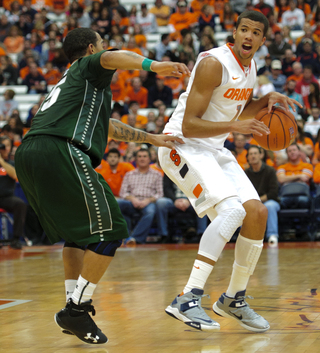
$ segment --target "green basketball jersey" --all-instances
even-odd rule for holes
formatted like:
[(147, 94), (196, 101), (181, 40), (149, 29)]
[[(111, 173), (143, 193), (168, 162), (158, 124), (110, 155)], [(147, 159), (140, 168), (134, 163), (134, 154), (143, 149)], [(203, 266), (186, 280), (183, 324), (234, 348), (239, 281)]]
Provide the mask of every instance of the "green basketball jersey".
[(67, 139), (76, 146), (90, 156), (93, 167), (98, 166), (102, 158), (107, 144), (109, 120), (111, 108), (112, 95), (110, 85), (114, 70), (107, 70), (102, 67), (100, 63), (100, 58), (104, 51), (102, 52), (81, 58), (72, 64), (71, 66), (65, 73), (59, 82), (48, 95), (33, 119), (31, 128), (25, 138), (37, 135), (52, 135)]

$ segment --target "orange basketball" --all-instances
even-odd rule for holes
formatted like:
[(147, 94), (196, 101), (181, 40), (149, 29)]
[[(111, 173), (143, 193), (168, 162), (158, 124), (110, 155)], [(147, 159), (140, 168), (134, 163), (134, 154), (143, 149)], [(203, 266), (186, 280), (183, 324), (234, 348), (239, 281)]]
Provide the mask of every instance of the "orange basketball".
[(261, 136), (253, 135), (253, 137), (263, 149), (274, 151), (278, 151), (284, 149), (293, 143), (295, 139), (297, 132), (297, 125), (294, 117), (292, 113), (287, 111), (282, 108), (278, 107), (273, 107), (271, 113), (268, 113), (268, 108), (265, 108), (259, 111), (255, 118), (260, 121), (265, 123), (268, 127), (270, 131), (270, 134)]

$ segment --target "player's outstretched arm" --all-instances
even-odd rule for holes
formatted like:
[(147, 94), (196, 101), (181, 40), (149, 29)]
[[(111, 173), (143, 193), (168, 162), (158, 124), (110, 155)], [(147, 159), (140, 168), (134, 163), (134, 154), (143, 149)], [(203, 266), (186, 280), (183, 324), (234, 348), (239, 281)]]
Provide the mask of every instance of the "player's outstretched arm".
[(222, 74), (222, 66), (219, 61), (212, 57), (207, 57), (202, 60), (197, 67), (193, 83), (187, 100), (185, 112), (182, 125), (182, 131), (184, 136), (188, 138), (205, 138), (212, 137), (231, 132), (250, 133), (262, 135), (262, 133), (268, 133), (268, 129), (265, 124), (262, 123), (255, 119), (243, 122), (236, 121), (237, 114), (230, 122), (214, 122), (201, 119), (207, 109), (211, 99), (214, 89), (221, 84)]
[(133, 52), (122, 50), (117, 51), (108, 51), (104, 52), (101, 56), (101, 65), (106, 69), (114, 70), (115, 69), (132, 70), (136, 69), (141, 70), (153, 71), (160, 75), (167, 76), (181, 77), (182, 75), (186, 75), (190, 76), (190, 72), (186, 65), (184, 64), (173, 62), (161, 62), (153, 61)]
[(174, 148), (174, 142), (184, 143), (182, 139), (174, 136), (159, 134), (150, 134), (138, 129), (134, 128), (119, 121), (114, 119), (110, 119), (109, 124), (109, 134), (108, 132), (109, 137), (113, 138), (120, 141), (132, 142), (143, 143), (149, 143), (155, 146), (159, 147), (163, 147)]

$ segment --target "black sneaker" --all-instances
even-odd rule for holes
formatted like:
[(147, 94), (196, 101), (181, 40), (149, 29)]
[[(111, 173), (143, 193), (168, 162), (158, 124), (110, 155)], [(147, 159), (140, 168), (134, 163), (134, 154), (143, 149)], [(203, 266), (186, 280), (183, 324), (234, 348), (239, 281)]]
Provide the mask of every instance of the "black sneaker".
[(22, 242), (21, 244), (20, 240), (14, 240), (10, 243), (10, 247), (13, 249), (16, 249), (21, 250), (22, 248)]
[(60, 328), (62, 329), (63, 333), (76, 335), (79, 339), (87, 343), (92, 344), (100, 344), (105, 343), (109, 340), (107, 338), (97, 326), (91, 317), (88, 313), (92, 312), (93, 317), (95, 315), (95, 311), (93, 306), (91, 304), (93, 300), (76, 305), (70, 298), (69, 300), (65, 308), (64, 308), (59, 312), (55, 314), (55, 321)]

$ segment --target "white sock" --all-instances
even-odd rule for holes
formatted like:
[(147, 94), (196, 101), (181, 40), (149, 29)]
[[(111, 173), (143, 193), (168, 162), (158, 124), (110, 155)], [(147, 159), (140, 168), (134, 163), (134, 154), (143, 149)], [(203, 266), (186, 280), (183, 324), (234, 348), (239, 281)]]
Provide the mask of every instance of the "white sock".
[(255, 268), (263, 247), (263, 240), (255, 240), (249, 239), (239, 235), (236, 243), (235, 250), (235, 260), (233, 265), (233, 269), (229, 286), (225, 294), (229, 297), (234, 298), (237, 292), (241, 291), (246, 290), (249, 279)]
[(206, 282), (213, 268), (213, 266), (205, 262), (199, 260), (195, 260), (190, 276), (188, 282), (183, 291), (183, 293), (185, 293), (189, 292), (194, 288), (203, 289)]
[(80, 275), (77, 282), (75, 289), (72, 296), (72, 301), (76, 304), (78, 305), (82, 303), (90, 300), (97, 285), (89, 282), (86, 280)]
[(77, 282), (77, 280), (71, 279), (67, 279), (69, 280), (65, 280), (65, 285), (66, 297), (66, 301), (67, 301), (71, 298), (76, 286)]

